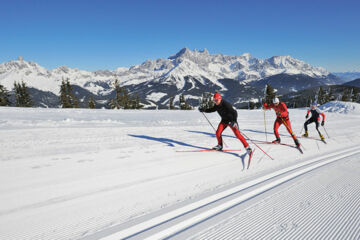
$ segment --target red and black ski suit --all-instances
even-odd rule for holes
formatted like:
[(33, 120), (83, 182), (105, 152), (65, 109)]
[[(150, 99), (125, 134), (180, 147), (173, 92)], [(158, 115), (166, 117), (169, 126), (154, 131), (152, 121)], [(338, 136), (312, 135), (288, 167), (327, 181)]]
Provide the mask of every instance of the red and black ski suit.
[(264, 103), (264, 107), (265, 109), (269, 109), (273, 108), (277, 116), (277, 117), (274, 123), (274, 133), (277, 139), (280, 139), (278, 131), (279, 126), (284, 123), (287, 130), (292, 137), (295, 142), (297, 142), (297, 139), (295, 134), (293, 134), (293, 132), (291, 128), (291, 123), (290, 123), (288, 110), (286, 105), (284, 102), (280, 102), (277, 106), (274, 104), (269, 104)]
[(315, 122), (316, 126), (316, 129), (321, 136), (321, 133), (318, 128), (319, 128), (319, 123), (321, 119), (320, 117), (321, 115), (323, 119), (322, 121), (322, 125), (324, 125), (325, 119), (325, 114), (318, 109), (319, 108), (315, 108), (313, 109), (309, 109), (307, 112), (306, 118), (308, 118), (309, 114), (310, 113), (311, 113), (311, 117), (304, 123), (304, 128), (307, 133), (308, 129), (307, 125), (313, 122)]
[(249, 145), (245, 139), (240, 133), (237, 121), (237, 111), (233, 108), (231, 104), (223, 99), (222, 99), (219, 105), (214, 105), (214, 107), (205, 110), (203, 111), (208, 113), (217, 111), (218, 113), (221, 117), (221, 121), (218, 126), (216, 133), (217, 140), (219, 145), (223, 146), (222, 137), (222, 132), (229, 126), (232, 130), (237, 138), (241, 141), (244, 147), (247, 148)]

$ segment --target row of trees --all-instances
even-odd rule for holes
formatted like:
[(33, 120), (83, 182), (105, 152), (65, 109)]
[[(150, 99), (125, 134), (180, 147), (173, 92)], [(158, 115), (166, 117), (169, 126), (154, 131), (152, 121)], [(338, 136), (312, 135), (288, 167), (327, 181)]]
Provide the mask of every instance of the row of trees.
[[(343, 91), (339, 93), (339, 88), (336, 95), (334, 92), (334, 86), (328, 86), (326, 90), (322, 87), (319, 87), (319, 90), (313, 94), (309, 94), (312, 95), (307, 97), (305, 96), (301, 96), (296, 98), (292, 102), (288, 101), (288, 106), (293, 108), (310, 106), (313, 102), (317, 102), (317, 104), (322, 105), (328, 102), (336, 100), (340, 101), (355, 102), (360, 102), (360, 95), (359, 88), (353, 87), (344, 87)], [(248, 109), (260, 108), (262, 104), (260, 104), (265, 102), (269, 104), (272, 103), (272, 99), (276, 97), (276, 92), (273, 87), (269, 84), (267, 84), (265, 89), (264, 96), (260, 101), (256, 103), (251, 101), (248, 104)]]
[[(299, 107), (310, 106), (311, 103), (315, 101), (321, 105), (334, 100), (360, 102), (360, 96), (358, 88), (351, 88), (347, 87), (342, 94), (334, 95), (332, 86), (328, 86), (326, 91), (323, 87), (319, 87), (317, 93), (301, 101), (294, 101), (290, 107)], [(140, 109), (144, 106), (140, 102), (139, 96), (131, 97), (127, 92), (126, 87), (121, 87), (117, 78), (114, 82), (115, 96), (109, 103), (109, 106), (113, 109)], [(79, 108), (79, 101), (74, 93), (73, 87), (70, 83), (69, 79), (63, 79), (60, 88), (60, 102), (62, 108)], [(14, 93), (15, 105), (18, 107), (32, 107), (33, 103), (25, 83), (23, 81), (20, 83), (14, 82)], [(251, 101), (247, 104), (249, 109), (259, 108), (265, 102), (269, 104), (276, 95), (274, 88), (267, 83), (263, 98), (260, 98), (257, 103)], [(183, 93), (179, 98), (179, 108), (174, 107), (174, 96), (170, 97), (169, 102), (169, 109), (171, 110), (175, 109), (188, 110), (194, 109), (187, 101)], [(10, 106), (10, 93), (4, 86), (0, 85), (0, 106)], [(200, 102), (200, 106), (203, 108), (210, 108), (214, 104), (212, 100), (213, 93), (203, 93)], [(96, 108), (96, 103), (92, 95), (88, 100), (88, 108)]]
[[(140, 98), (137, 96), (134, 98), (128, 95), (127, 91), (125, 87), (120, 87), (118, 79), (115, 79), (114, 85), (115, 93), (115, 98), (110, 101), (109, 106), (113, 109), (139, 109), (143, 107), (140, 102)], [(79, 102), (74, 93), (73, 94), (73, 89), (68, 79), (63, 80), (60, 88), (60, 101), (63, 108), (79, 108)], [(93, 97), (91, 96), (88, 101), (88, 108), (92, 109), (96, 108), (96, 103)]]
[(176, 108), (174, 104), (174, 101), (175, 97), (173, 96), (169, 98), (169, 109), (172, 110), (180, 109), (181, 110), (190, 110), (194, 109), (187, 101), (184, 94), (181, 94), (179, 98), (179, 108)]
[[(112, 109), (139, 109), (143, 107), (140, 103), (140, 98), (137, 96), (134, 98), (128, 95), (127, 91), (125, 87), (120, 87), (119, 81), (116, 78), (114, 85), (115, 90), (116, 94), (115, 98), (111, 100), (109, 104)], [(74, 93), (74, 91), (69, 79), (63, 79), (60, 88), (60, 103), (62, 108), (79, 108), (79, 101)], [(15, 82), (14, 85), (15, 105), (18, 107), (32, 107), (33, 103), (25, 83), (23, 81), (20, 83)], [(10, 106), (10, 93), (4, 86), (0, 85), (0, 106)], [(88, 101), (88, 108), (92, 109), (96, 108), (96, 103), (93, 97), (91, 96)]]
[(140, 103), (140, 99), (139, 96), (133, 97), (129, 96), (125, 87), (120, 87), (120, 85), (118, 79), (115, 79), (114, 86), (116, 95), (115, 98), (110, 101), (110, 107), (113, 109), (140, 109), (144, 106)]
[[(15, 105), (18, 107), (32, 107), (33, 105), (32, 101), (26, 87), (25, 83), (23, 81), (20, 83), (15, 82), (14, 85)], [(2, 85), (0, 85), (0, 106), (8, 106), (11, 104), (10, 99), (10, 94), (8, 90)]]
[(329, 86), (327, 90), (326, 91), (323, 87), (319, 87), (318, 93), (313, 96), (314, 97), (309, 97), (307, 101), (307, 106), (310, 106), (311, 103), (315, 101), (316, 102), (320, 105), (322, 105), (328, 102), (336, 100), (348, 102), (360, 102), (360, 97), (358, 88), (354, 87), (349, 87), (345, 88), (341, 94), (334, 94), (333, 86)]

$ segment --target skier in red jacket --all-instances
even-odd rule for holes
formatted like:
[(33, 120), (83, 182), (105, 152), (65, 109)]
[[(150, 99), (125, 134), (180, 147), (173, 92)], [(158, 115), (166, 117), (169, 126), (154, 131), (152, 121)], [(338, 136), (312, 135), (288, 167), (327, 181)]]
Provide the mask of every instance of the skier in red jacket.
[(276, 137), (276, 139), (272, 142), (275, 143), (280, 143), (280, 137), (278, 131), (279, 126), (284, 123), (285, 126), (287, 130), (292, 137), (296, 146), (299, 148), (300, 146), (299, 142), (296, 137), (291, 128), (291, 124), (289, 119), (289, 115), (286, 104), (284, 102), (280, 102), (278, 98), (277, 97), (273, 99), (273, 104), (270, 104), (264, 103), (264, 107), (265, 109), (269, 109), (273, 108), (274, 109), (277, 116), (277, 117), (274, 123), (274, 133)]
[(221, 117), (221, 121), (218, 126), (216, 133), (218, 144), (218, 145), (212, 148), (215, 150), (217, 150), (221, 151), (223, 147), (222, 134), (223, 131), (229, 126), (234, 133), (237, 138), (241, 141), (248, 154), (251, 156), (252, 154), (252, 150), (247, 142), (244, 137), (240, 133), (237, 121), (237, 112), (232, 106), (230, 103), (222, 99), (222, 97), (219, 93), (215, 93), (213, 97), (213, 99), (215, 103), (214, 107), (207, 109), (199, 108), (199, 111), (209, 113), (217, 111), (218, 113)]

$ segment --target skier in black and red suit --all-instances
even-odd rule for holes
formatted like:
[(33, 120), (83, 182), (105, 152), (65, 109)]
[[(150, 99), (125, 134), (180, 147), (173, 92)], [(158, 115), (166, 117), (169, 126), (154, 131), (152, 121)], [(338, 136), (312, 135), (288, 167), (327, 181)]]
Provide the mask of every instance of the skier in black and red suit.
[(281, 140), (278, 131), (279, 126), (284, 123), (287, 130), (292, 137), (296, 146), (299, 148), (300, 146), (299, 142), (296, 137), (291, 128), (291, 123), (290, 123), (288, 110), (286, 105), (284, 102), (280, 102), (278, 98), (277, 97), (273, 99), (273, 104), (270, 104), (264, 103), (264, 109), (269, 109), (273, 108), (275, 112), (277, 117), (274, 123), (274, 133), (276, 137), (276, 139), (272, 142), (275, 143), (280, 143)]
[(215, 150), (219, 150), (219, 151), (223, 149), (222, 132), (229, 126), (234, 133), (237, 138), (241, 141), (244, 147), (247, 151), (250, 156), (252, 154), (252, 150), (247, 142), (244, 137), (240, 133), (237, 121), (237, 112), (232, 106), (229, 102), (225, 101), (219, 93), (215, 93), (213, 97), (213, 99), (215, 103), (214, 107), (207, 109), (199, 108), (199, 111), (209, 113), (217, 111), (220, 116), (221, 116), (221, 120), (218, 126), (216, 133), (218, 144), (218, 145), (212, 148)]
[[(322, 120), (321, 125), (324, 126), (325, 122), (325, 114), (318, 108), (317, 107), (317, 103), (315, 102), (311, 105), (311, 109), (308, 110), (306, 116), (307, 121), (304, 123), (305, 133), (304, 135), (303, 133), (303, 137), (308, 137), (308, 129), (307, 125), (311, 123), (315, 122), (316, 126), (316, 130), (317, 130), (322, 141), (326, 140), (325, 139), (323, 135), (321, 133), (318, 128), (319, 128), (320, 116), (322, 116)], [(311, 113), (311, 116), (308, 120), (307, 118), (309, 117), (309, 113)]]

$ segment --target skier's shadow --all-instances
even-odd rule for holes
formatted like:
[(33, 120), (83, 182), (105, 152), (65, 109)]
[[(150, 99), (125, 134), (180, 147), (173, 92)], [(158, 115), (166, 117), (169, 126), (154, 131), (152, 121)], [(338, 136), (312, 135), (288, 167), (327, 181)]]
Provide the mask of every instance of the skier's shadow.
[[(265, 134), (265, 131), (262, 131), (250, 129), (244, 129), (240, 130), (240, 132), (243, 131), (256, 133), (260, 133)], [(273, 132), (266, 132), (266, 134), (272, 135), (275, 133)], [(279, 133), (279, 136), (289, 136), (284, 134), (283, 134)]]
[[(185, 130), (188, 132), (193, 133), (197, 133), (206, 135), (212, 137), (216, 137), (216, 135), (217, 134), (211, 133), (201, 131)], [(247, 155), (246, 153), (241, 155), (235, 153), (227, 152), (225, 153), (229, 153), (241, 158), (242, 163), (243, 167), (243, 171), (245, 168), (245, 158)], [(222, 134), (223, 137), (226, 137), (238, 139), (235, 136), (225, 135)]]
[[(177, 145), (178, 145), (195, 148), (195, 149), (204, 150), (208, 149), (208, 148), (190, 144), (175, 140), (167, 138), (160, 138), (143, 135), (137, 135), (129, 134), (127, 135), (132, 137), (139, 138), (140, 138), (148, 140), (160, 142), (165, 144), (170, 147), (174, 147)], [(244, 166), (244, 163), (243, 156), (240, 156), (239, 154), (232, 152), (222, 152), (231, 155), (242, 158), (243, 164)]]
[[(216, 134), (215, 133), (211, 133), (200, 131), (186, 130), (188, 132), (193, 133), (197, 133), (206, 135), (212, 137), (216, 137)], [(237, 138), (234, 136), (226, 135), (222, 134), (222, 137)]]
[(179, 145), (183, 146), (190, 147), (198, 149), (207, 149), (207, 148), (190, 144), (189, 144), (182, 142), (167, 138), (160, 138), (143, 135), (138, 135), (128, 134), (128, 136), (139, 138), (141, 138), (149, 140), (156, 141), (166, 144), (171, 147), (175, 147), (175, 145)]

